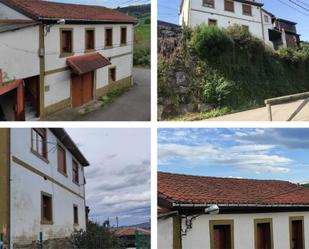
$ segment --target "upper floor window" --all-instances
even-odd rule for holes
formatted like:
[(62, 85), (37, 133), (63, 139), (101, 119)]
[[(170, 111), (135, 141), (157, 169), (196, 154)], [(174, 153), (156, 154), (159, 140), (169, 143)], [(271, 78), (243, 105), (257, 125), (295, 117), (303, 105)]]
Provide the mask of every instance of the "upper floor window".
[(63, 56), (67, 56), (73, 53), (73, 30), (71, 29), (61, 29), (61, 55)]
[(72, 173), (73, 177), (72, 178), (74, 183), (79, 184), (79, 170), (78, 163), (74, 160), (72, 160)]
[(62, 146), (58, 144), (57, 146), (58, 162), (58, 171), (64, 175), (66, 176), (67, 175), (66, 158), (66, 154), (65, 150)]
[(264, 19), (265, 23), (269, 23), (269, 16), (265, 15), (264, 14)]
[(232, 220), (211, 220), (209, 221), (210, 235), (210, 248), (213, 249), (230, 249), (234, 248), (234, 221)]
[(304, 242), (304, 219), (303, 215), (298, 217), (291, 217), (289, 218), (290, 228), (290, 242), (291, 248), (300, 249), (305, 249)]
[(113, 32), (112, 28), (106, 28), (105, 33), (105, 47), (112, 47), (113, 45)]
[(225, 11), (235, 12), (234, 11), (234, 1), (232, 0), (225, 0), (224, 3), (224, 7)]
[(52, 195), (45, 193), (42, 192), (41, 195), (41, 223), (44, 224), (52, 224), (53, 220), (52, 209)]
[(32, 148), (32, 152), (45, 159), (47, 159), (47, 138), (46, 129), (42, 128), (33, 128), (32, 131), (32, 142), (31, 140)]
[(216, 0), (203, 0), (202, 6), (203, 5), (205, 7), (207, 7), (214, 8), (214, 3), (215, 5), (214, 1)]
[(122, 27), (121, 30), (121, 45), (126, 45), (127, 41), (127, 28), (126, 27)]
[(243, 15), (247, 15), (252, 16), (252, 6), (251, 5), (243, 4), (242, 7), (243, 11)]
[(261, 249), (266, 248), (273, 249), (273, 243), (272, 224), (272, 219), (255, 219), (254, 221), (255, 229), (254, 227), (255, 235), (255, 241), (256, 247), (257, 249)]
[(87, 29), (85, 32), (85, 46), (86, 50), (94, 50), (95, 48), (95, 30), (93, 29)]

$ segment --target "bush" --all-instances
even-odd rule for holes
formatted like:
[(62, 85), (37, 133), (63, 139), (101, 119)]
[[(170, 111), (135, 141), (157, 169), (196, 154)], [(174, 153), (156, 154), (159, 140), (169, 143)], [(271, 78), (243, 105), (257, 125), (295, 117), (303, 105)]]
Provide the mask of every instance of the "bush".
[(134, 63), (133, 61), (134, 65), (137, 65), (146, 66), (150, 67), (151, 59), (150, 48), (145, 48), (143, 49), (136, 49), (134, 52), (134, 59), (133, 57)]

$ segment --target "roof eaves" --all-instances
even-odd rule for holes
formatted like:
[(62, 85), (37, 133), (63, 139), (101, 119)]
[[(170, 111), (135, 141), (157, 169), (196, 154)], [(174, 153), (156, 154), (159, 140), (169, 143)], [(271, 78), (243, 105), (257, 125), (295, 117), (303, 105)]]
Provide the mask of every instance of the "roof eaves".
[(32, 13), (34, 12), (30, 12), (20, 6), (17, 5), (13, 3), (8, 0), (0, 0), (0, 3), (2, 3), (7, 6), (28, 17), (31, 19), (36, 20), (38, 20), (39, 16), (34, 14)]

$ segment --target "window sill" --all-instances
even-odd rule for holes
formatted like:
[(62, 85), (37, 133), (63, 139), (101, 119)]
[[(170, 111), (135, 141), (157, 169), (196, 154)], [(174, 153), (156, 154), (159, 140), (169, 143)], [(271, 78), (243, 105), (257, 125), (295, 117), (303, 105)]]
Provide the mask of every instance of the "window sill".
[(81, 185), (77, 182), (73, 180), (72, 182), (78, 186), (79, 188), (80, 186)]
[(85, 53), (89, 53), (94, 52), (97, 50), (93, 49), (87, 49), (83, 52)]
[(59, 58), (63, 58), (67, 57), (72, 56), (75, 54), (73, 53), (61, 53), (59, 57)]
[(77, 227), (78, 226), (80, 225), (78, 224), (72, 224)]
[(31, 148), (31, 153), (38, 157), (39, 158), (46, 163), (49, 164), (49, 160), (41, 155), (37, 152), (35, 151)]
[(120, 44), (120, 47), (124, 47), (127, 46), (127, 43), (122, 43), (124, 44)]
[(215, 9), (215, 7), (213, 6), (202, 5), (202, 7)]
[(58, 169), (58, 172), (67, 178), (68, 177), (67, 173), (63, 172)]
[(114, 47), (112, 46), (105, 46), (104, 49), (112, 49)]
[(45, 220), (41, 221), (41, 225), (53, 225), (54, 224), (53, 221), (43, 221)]
[(252, 17), (252, 14), (247, 14), (243, 13), (243, 15)]

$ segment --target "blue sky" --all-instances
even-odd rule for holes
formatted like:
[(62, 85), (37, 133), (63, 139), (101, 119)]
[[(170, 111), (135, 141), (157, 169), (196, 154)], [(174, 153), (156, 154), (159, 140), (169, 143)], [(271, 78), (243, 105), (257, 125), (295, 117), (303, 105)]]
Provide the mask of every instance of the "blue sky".
[[(301, 34), (301, 40), (309, 40), (309, 0), (301, 0), (301, 2), (305, 3), (304, 7), (308, 9), (308, 11), (303, 9), (303, 10), (296, 6), (288, 0), (260, 0), (260, 2), (264, 3), (264, 8), (270, 12), (281, 18), (290, 20), (294, 21), (298, 23), (297, 28), (299, 34)], [(180, 5), (181, 0), (168, 0), (170, 1), (162, 0), (158, 0), (158, 19), (161, 20), (178, 24), (178, 12)], [(296, 7), (299, 11), (295, 10)]]
[(150, 0), (48, 0), (50, 1), (57, 2), (72, 3), (79, 4), (83, 4), (100, 5), (108, 7), (115, 8), (119, 6), (122, 7), (130, 5), (137, 5), (150, 3)]
[(211, 128), (207, 129), (158, 129), (158, 167), (159, 171), (188, 174), (209, 176), (263, 179), (277, 179), (286, 180), (299, 183), (309, 182), (309, 129), (218, 129)]

